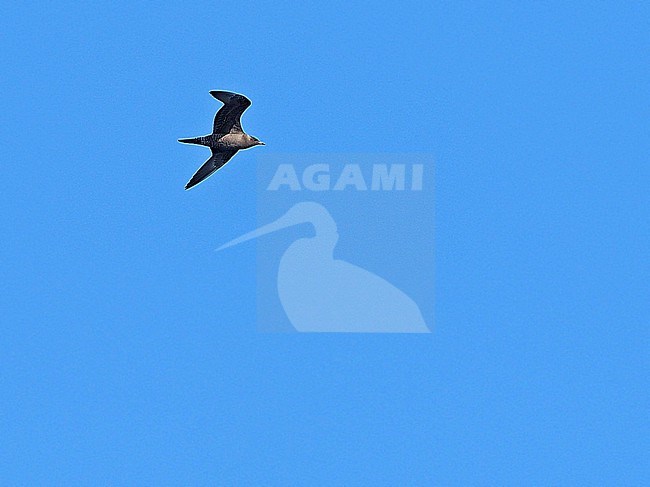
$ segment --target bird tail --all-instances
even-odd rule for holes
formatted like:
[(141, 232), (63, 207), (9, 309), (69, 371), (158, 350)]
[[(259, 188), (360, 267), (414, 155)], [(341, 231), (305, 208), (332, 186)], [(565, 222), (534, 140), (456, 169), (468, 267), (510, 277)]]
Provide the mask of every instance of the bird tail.
[(204, 145), (209, 145), (208, 140), (207, 142), (206, 137), (197, 137), (193, 138), (188, 138), (178, 139), (178, 142), (189, 144)]

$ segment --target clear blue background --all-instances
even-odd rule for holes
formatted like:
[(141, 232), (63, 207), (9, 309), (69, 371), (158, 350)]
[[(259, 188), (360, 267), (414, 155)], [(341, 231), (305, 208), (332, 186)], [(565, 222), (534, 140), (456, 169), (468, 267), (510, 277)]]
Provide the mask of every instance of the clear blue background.
[[(639, 2), (465, 2), (289, 4), (275, 1), (198, 4), (5, 4), (0, 8), (2, 177), (1, 181), (0, 484), (8, 485), (641, 485), (648, 472), (648, 119), (648, 7)], [(208, 133), (217, 104), (206, 92), (217, 87), (246, 93), (255, 103), (244, 118), (245, 128), (274, 148), (298, 152), (421, 151), (436, 155), (436, 331), (430, 336), (258, 334), (254, 325), (254, 249), (217, 260), (212, 249), (255, 224), (254, 172), (255, 149), (239, 154), (226, 169), (189, 193), (182, 188), (208, 151), (177, 144), (176, 138)]]

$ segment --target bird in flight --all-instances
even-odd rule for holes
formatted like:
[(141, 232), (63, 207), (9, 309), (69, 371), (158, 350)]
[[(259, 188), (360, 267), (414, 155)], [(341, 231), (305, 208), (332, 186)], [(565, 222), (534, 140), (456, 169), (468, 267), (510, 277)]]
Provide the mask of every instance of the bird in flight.
[(244, 132), (241, 125), (241, 115), (251, 105), (251, 101), (243, 95), (225, 91), (210, 91), (211, 95), (224, 104), (215, 115), (212, 134), (200, 137), (179, 139), (178, 142), (206, 146), (211, 149), (212, 155), (195, 173), (184, 188), (188, 190), (203, 181), (223, 166), (241, 149), (247, 149), (254, 146), (265, 144), (255, 137), (249, 135)]

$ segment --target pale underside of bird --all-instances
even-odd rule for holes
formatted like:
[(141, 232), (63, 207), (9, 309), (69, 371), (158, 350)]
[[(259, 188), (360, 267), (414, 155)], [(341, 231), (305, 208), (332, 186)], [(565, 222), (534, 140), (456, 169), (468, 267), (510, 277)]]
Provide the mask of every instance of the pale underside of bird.
[(249, 135), (244, 132), (241, 125), (241, 117), (244, 111), (251, 105), (251, 101), (244, 96), (236, 93), (224, 91), (210, 91), (211, 95), (224, 104), (215, 116), (212, 134), (193, 138), (178, 139), (179, 142), (206, 146), (211, 149), (212, 155), (196, 172), (185, 186), (186, 190), (196, 186), (226, 164), (239, 150), (265, 144), (255, 137)]

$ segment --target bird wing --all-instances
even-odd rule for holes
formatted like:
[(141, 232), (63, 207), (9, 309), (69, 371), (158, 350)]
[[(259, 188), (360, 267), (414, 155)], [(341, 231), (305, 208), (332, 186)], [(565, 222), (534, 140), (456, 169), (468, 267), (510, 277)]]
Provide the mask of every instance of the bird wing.
[(204, 180), (227, 163), (238, 150), (227, 150), (225, 151), (213, 151), (212, 155), (195, 173), (185, 187), (186, 190), (190, 189)]
[(242, 133), (243, 131), (241, 125), (241, 116), (246, 109), (251, 105), (251, 101), (243, 95), (224, 91), (209, 91), (212, 96), (225, 104), (217, 113), (214, 120), (213, 130), (213, 134)]

